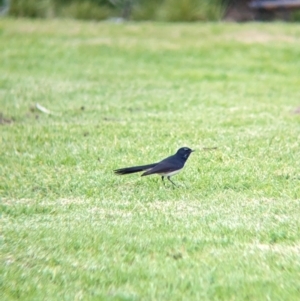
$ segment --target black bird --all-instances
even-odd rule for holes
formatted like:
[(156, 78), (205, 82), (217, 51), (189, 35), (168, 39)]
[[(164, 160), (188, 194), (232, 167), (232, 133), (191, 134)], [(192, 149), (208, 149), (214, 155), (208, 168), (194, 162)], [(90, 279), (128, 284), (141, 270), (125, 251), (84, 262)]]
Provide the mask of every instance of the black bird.
[(164, 177), (166, 177), (172, 184), (176, 186), (176, 184), (169, 178), (178, 173), (184, 167), (185, 163), (192, 152), (194, 151), (187, 147), (182, 147), (173, 155), (157, 163), (150, 164), (146, 165), (130, 167), (123, 168), (114, 170), (115, 174), (122, 175), (129, 174), (138, 172), (145, 171), (141, 176), (145, 176), (153, 174), (157, 174), (161, 175), (162, 180), (164, 183)]

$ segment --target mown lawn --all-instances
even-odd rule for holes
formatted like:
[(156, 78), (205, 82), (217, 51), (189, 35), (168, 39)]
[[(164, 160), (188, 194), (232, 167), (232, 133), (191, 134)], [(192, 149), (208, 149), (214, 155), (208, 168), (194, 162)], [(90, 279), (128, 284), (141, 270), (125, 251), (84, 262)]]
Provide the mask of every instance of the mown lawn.
[[(1, 197), (0, 240), (0, 282), (1, 300), (257, 300), (299, 300), (300, 290), (300, 179), (299, 170), (300, 108), (300, 24), (226, 24), (222, 23), (192, 24), (136, 23), (121, 24), (51, 20), (0, 19), (0, 132), (0, 193)], [(159, 176), (143, 177), (138, 175), (114, 176), (113, 169), (133, 165), (151, 163), (172, 154), (181, 146), (188, 146), (197, 150), (189, 159), (183, 172), (172, 178), (180, 187), (175, 190), (168, 182), (164, 187)], [(52, 112), (47, 114), (35, 108), (37, 103)], [(202, 150), (206, 147), (217, 147), (217, 150)]]

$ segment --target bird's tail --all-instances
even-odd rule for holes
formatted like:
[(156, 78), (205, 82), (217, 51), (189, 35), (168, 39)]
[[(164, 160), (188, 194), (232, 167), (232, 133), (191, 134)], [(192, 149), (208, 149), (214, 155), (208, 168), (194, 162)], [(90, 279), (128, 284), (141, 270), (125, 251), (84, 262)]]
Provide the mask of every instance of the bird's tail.
[(114, 170), (115, 173), (119, 175), (122, 175), (134, 173), (143, 171), (148, 170), (156, 166), (157, 164), (158, 163), (154, 163), (152, 164), (145, 165), (141, 166), (137, 166), (124, 168)]

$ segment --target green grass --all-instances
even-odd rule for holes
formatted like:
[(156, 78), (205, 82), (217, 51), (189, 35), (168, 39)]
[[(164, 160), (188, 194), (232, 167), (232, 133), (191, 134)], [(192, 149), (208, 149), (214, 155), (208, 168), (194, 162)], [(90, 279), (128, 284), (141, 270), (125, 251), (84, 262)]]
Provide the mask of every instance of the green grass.
[[(276, 300), (299, 300), (300, 253), (299, 115), (292, 113), (300, 104), (299, 76), (300, 64), (300, 26), (295, 24), (226, 24), (220, 23), (192, 24), (133, 23), (119, 25), (107, 23), (0, 19), (0, 102), (1, 114), (0, 181), (1, 209), (0, 230), (0, 282), (1, 300)], [(115, 176), (111, 170), (133, 164), (146, 164), (172, 154), (183, 145), (197, 150), (189, 159), (183, 172), (172, 179), (181, 187), (175, 190), (169, 185), (163, 186), (159, 177)], [(56, 114), (48, 115), (34, 109), (37, 102)], [(202, 151), (203, 147), (216, 147), (215, 151)]]

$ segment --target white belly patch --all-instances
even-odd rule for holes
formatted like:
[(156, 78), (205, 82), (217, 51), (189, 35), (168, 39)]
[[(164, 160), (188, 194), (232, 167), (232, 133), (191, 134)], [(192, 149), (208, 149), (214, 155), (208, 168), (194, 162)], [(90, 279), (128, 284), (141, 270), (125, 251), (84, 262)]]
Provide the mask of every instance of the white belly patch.
[(167, 173), (158, 173), (162, 176), (172, 176), (180, 172), (182, 170), (180, 169), (178, 170)]

